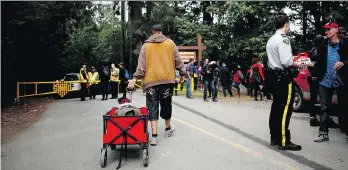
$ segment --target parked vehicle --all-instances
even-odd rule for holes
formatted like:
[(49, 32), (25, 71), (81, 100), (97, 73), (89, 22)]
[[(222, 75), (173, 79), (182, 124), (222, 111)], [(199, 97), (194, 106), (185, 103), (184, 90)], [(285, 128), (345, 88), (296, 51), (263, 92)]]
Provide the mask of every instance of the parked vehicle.
[[(301, 69), (299, 74), (297, 78), (294, 79), (295, 83), (294, 89), (295, 91), (295, 96), (294, 100), (293, 109), (295, 111), (300, 111), (304, 109), (306, 104), (310, 99), (310, 86), (307, 79), (310, 73), (310, 71), (306, 68), (302, 69)], [(332, 103), (334, 104), (337, 104), (337, 96), (335, 91), (332, 99)], [(302, 55), (306, 53), (299, 53), (297, 57), (300, 55)], [(320, 102), (319, 96), (317, 99), (317, 102)], [(309, 56), (308, 55), (308, 54), (305, 55)]]
[[(80, 80), (80, 76), (79, 73), (69, 73), (65, 75), (63, 79), (65, 80), (63, 81), (78, 81)], [(79, 91), (81, 88), (81, 84), (79, 83), (71, 83), (72, 91)]]

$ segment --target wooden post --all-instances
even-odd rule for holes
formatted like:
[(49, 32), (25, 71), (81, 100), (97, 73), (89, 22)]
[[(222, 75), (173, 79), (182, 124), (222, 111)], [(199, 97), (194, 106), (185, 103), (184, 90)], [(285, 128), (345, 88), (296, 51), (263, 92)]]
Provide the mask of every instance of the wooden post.
[(38, 89), (37, 91), (37, 86), (38, 84), (36, 82), (35, 87), (35, 92), (36, 96), (38, 93), (37, 94)]
[[(199, 34), (197, 34), (197, 46), (178, 46), (179, 51), (191, 51), (191, 53), (194, 49), (196, 51), (197, 49), (198, 53), (198, 59), (199, 65), (202, 60), (202, 51), (207, 49), (207, 47), (206, 46), (202, 46), (202, 36)], [(197, 60), (197, 56), (195, 56), (195, 60)]]
[(17, 83), (17, 91), (16, 95), (17, 101), (19, 101), (20, 91), (20, 85), (18, 81)]
[(200, 64), (202, 60), (202, 47), (201, 40), (202, 38), (200, 34), (197, 35), (197, 39), (198, 53), (198, 64)]

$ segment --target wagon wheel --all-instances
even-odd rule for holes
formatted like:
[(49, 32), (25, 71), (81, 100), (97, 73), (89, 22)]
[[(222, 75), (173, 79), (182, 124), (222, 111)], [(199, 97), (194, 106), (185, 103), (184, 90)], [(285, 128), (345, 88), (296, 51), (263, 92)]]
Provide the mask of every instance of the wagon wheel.
[(148, 149), (143, 149), (143, 165), (146, 167), (148, 167), (149, 162)]
[(107, 156), (107, 149), (106, 148), (102, 148), (101, 151), (100, 163), (102, 168), (104, 168), (106, 166)]
[(111, 144), (113, 145), (110, 145), (111, 150), (115, 150), (116, 146), (117, 145)]

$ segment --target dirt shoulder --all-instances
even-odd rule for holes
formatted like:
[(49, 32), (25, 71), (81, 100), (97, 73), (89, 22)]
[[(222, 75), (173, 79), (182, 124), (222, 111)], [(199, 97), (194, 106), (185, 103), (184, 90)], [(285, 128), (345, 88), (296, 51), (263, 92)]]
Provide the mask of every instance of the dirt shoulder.
[(1, 109), (1, 145), (5, 144), (7, 142), (19, 134), (27, 128), (36, 123), (41, 117), (42, 112), (46, 110), (47, 103), (52, 103), (53, 99), (45, 98), (26, 98), (28, 99), (23, 99), (24, 101), (24, 105), (9, 106)]

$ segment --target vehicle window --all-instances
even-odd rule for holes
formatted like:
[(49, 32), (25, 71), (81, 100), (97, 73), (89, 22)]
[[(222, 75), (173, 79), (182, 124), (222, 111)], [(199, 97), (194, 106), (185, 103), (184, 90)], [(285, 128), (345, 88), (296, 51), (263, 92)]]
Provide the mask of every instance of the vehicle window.
[(79, 81), (78, 76), (74, 75), (65, 75), (64, 80), (65, 81), (78, 81), (78, 79)]

